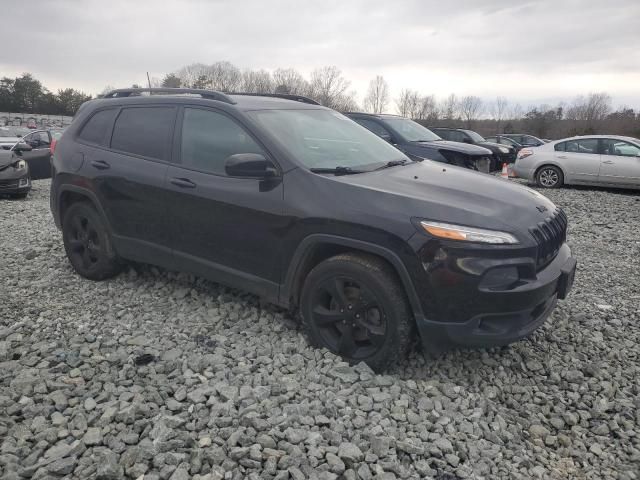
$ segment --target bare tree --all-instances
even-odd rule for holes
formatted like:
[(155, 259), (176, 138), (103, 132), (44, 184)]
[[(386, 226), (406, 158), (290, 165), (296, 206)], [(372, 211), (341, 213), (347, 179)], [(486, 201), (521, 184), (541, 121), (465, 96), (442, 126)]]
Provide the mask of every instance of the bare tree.
[(242, 75), (239, 69), (228, 61), (220, 61), (208, 66), (205, 74), (211, 89), (227, 92), (237, 91), (240, 87), (242, 80)]
[(378, 75), (374, 79), (370, 81), (367, 93), (364, 100), (364, 109), (372, 113), (379, 114), (384, 112), (388, 103), (389, 97), (389, 88), (387, 83), (382, 76)]
[(605, 92), (598, 93), (589, 93), (587, 97), (581, 96), (576, 97), (573, 103), (566, 111), (566, 118), (574, 121), (574, 128), (577, 133), (591, 133), (595, 131), (598, 123), (605, 119), (611, 111), (611, 96)]
[(187, 88), (207, 88), (207, 73), (208, 67), (201, 63), (193, 63), (195, 64), (190, 64), (183, 67), (174, 74), (180, 79), (181, 85)]
[(518, 120), (523, 118), (524, 112), (522, 106), (518, 103), (512, 105), (509, 109), (508, 118), (512, 120)]
[(439, 114), (437, 105), (435, 97), (431, 95), (419, 97), (417, 102), (416, 109), (412, 117), (416, 119), (423, 120), (434, 121), (438, 119)]
[(467, 128), (471, 128), (473, 121), (477, 119), (481, 113), (483, 104), (481, 99), (476, 96), (466, 96), (461, 99), (460, 104), (460, 112), (463, 119), (466, 123)]
[(275, 93), (302, 95), (307, 94), (309, 89), (308, 83), (300, 73), (293, 69), (286, 69), (278, 68), (272, 74), (273, 84)]
[(506, 97), (498, 96), (491, 106), (491, 115), (493, 119), (497, 121), (497, 132), (500, 133), (501, 131), (501, 124), (506, 115), (509, 103)]
[(327, 66), (316, 69), (311, 73), (309, 85), (309, 95), (321, 104), (330, 108), (334, 108), (343, 101), (347, 90), (349, 88), (350, 82), (343, 77), (340, 69), (335, 66)]
[(395, 100), (397, 111), (401, 116), (411, 118), (414, 114), (417, 109), (417, 104), (419, 99), (419, 95), (416, 91), (409, 89), (404, 89), (400, 91), (400, 96)]
[(240, 88), (242, 92), (259, 93), (269, 93), (273, 91), (273, 83), (270, 72), (264, 70), (245, 70), (242, 74), (242, 83)]
[(456, 95), (452, 93), (443, 101), (440, 107), (440, 115), (443, 119), (448, 120), (454, 120), (459, 118), (459, 103)]

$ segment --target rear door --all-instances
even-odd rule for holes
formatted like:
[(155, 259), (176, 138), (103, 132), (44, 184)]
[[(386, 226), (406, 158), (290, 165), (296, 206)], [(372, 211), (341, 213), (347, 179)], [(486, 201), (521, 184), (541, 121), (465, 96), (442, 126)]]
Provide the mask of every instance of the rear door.
[(599, 152), (599, 139), (588, 138), (590, 139), (572, 139), (555, 145), (555, 157), (567, 176), (569, 181), (576, 181), (582, 183), (597, 183), (600, 169), (601, 156)]
[(26, 160), (29, 165), (30, 176), (32, 180), (51, 178), (51, 165), (50, 161), (51, 155), (50, 147), (51, 143), (51, 138), (48, 132), (43, 130), (29, 133), (23, 137), (23, 141), (27, 143), (32, 147), (31, 151), (22, 153), (22, 157)]
[(599, 176), (599, 181), (603, 183), (612, 184), (623, 187), (626, 186), (640, 186), (640, 147), (631, 143), (617, 139), (602, 139), (602, 158)]
[(236, 286), (273, 299), (277, 298), (280, 278), (281, 233), (290, 221), (283, 216), (283, 185), (281, 177), (266, 179), (230, 177), (225, 173), (225, 161), (231, 154), (258, 153), (270, 158), (269, 154), (238, 120), (217, 109), (187, 106), (182, 109), (176, 134), (174, 154), (178, 162), (169, 167), (167, 178), (167, 190), (174, 256), (177, 267), (229, 285)]
[(171, 154), (171, 139), (174, 129), (177, 106), (154, 105), (150, 106), (135, 106), (99, 111), (91, 117), (79, 133), (79, 141), (83, 143), (83, 175), (90, 180), (109, 221), (114, 242), (119, 253), (129, 259), (156, 264), (167, 265), (171, 258), (167, 220), (168, 205), (164, 185)]

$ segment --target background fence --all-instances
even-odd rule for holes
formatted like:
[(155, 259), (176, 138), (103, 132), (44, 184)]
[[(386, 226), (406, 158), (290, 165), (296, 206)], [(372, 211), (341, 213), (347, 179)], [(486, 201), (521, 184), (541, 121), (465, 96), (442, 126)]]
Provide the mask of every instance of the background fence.
[(0, 126), (12, 125), (13, 126), (26, 126), (33, 121), (37, 127), (43, 127), (52, 126), (63, 127), (68, 126), (71, 122), (73, 117), (69, 116), (34, 114), (29, 114), (6, 112), (0, 112)]

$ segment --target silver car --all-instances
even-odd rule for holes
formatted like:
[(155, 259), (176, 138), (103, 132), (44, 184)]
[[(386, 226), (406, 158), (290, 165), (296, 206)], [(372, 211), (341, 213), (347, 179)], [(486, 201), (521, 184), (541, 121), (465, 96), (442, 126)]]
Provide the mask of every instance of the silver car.
[(568, 138), (551, 142), (538, 147), (521, 149), (518, 154), (514, 167), (515, 173), (520, 177), (525, 178), (544, 188), (557, 188), (565, 184), (598, 185), (623, 188), (640, 188), (640, 140), (636, 138), (610, 135), (592, 135)]

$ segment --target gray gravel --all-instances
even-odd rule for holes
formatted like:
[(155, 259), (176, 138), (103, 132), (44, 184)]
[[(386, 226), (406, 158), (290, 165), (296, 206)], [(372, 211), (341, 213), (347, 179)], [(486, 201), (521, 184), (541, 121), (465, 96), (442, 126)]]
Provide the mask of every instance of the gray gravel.
[(640, 479), (640, 279), (640, 194), (579, 188), (543, 192), (569, 213), (570, 243), (581, 264), (570, 300), (561, 304), (547, 324), (527, 340), (503, 349), (454, 351), (429, 362), (416, 353), (387, 375), (376, 375), (363, 365), (350, 367), (331, 354), (309, 347), (290, 316), (249, 296), (191, 276), (135, 266), (111, 281), (95, 283), (73, 274), (48, 209), (48, 181), (39, 181), (26, 201), (0, 200), (0, 478), (187, 479), (332, 479), (457, 478), (516, 479), (535, 478)]

